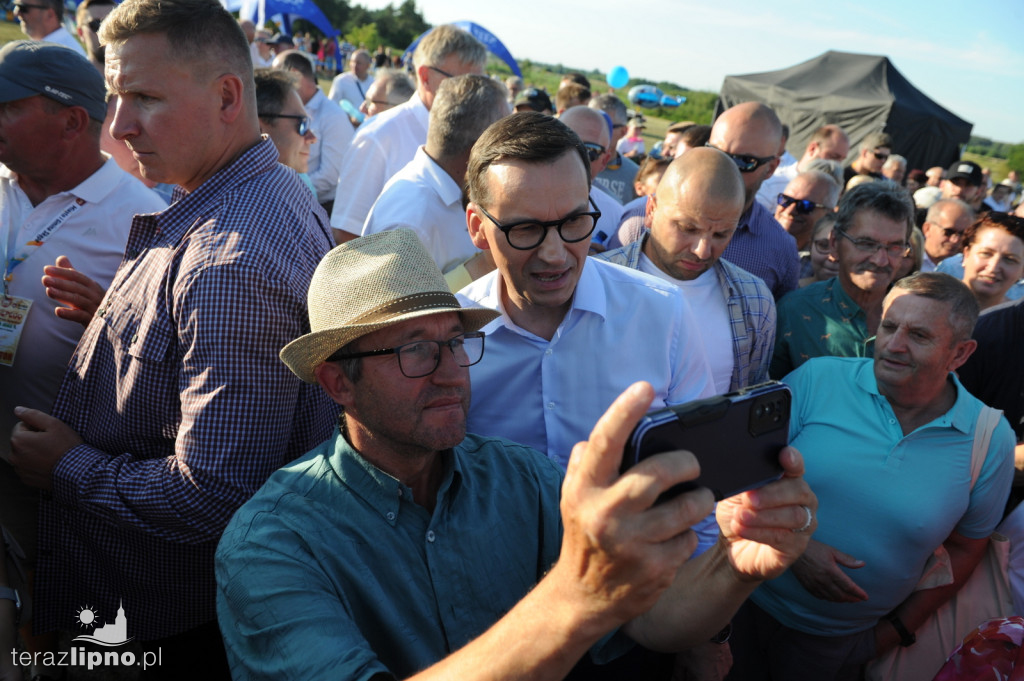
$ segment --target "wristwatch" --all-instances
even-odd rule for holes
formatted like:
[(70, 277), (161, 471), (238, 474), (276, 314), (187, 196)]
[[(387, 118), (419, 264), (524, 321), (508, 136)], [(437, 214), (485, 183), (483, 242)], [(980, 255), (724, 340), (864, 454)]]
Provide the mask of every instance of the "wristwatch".
[(886, 619), (894, 628), (900, 636), (900, 645), (903, 647), (908, 647), (912, 645), (916, 642), (916, 636), (906, 628), (904, 624), (896, 614), (892, 613), (886, 615)]
[(22, 610), (22, 602), (19, 594), (17, 590), (9, 587), (0, 586), (0, 599), (13, 601), (15, 605), (15, 625), (19, 623)]

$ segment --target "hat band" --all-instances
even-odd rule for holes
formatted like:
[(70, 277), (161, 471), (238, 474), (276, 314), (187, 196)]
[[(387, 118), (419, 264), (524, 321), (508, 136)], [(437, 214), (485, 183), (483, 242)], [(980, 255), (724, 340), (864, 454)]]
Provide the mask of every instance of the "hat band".
[(401, 297), (361, 315), (352, 320), (349, 324), (373, 324), (383, 322), (401, 315), (430, 308), (450, 308), (454, 311), (461, 310), (461, 306), (453, 294), (449, 292), (431, 292), (427, 293), (419, 293)]

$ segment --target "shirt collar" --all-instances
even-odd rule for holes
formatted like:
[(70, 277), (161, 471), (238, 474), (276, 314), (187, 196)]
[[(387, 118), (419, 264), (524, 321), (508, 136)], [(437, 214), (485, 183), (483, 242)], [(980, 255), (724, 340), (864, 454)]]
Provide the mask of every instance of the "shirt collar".
[[(392, 525), (397, 524), (402, 500), (413, 503), (412, 490), (406, 485), (378, 468), (364, 458), (348, 442), (339, 430), (334, 437), (333, 450), (330, 455), (330, 464), (335, 473), (343, 483), (377, 512), (385, 521)], [(447, 450), (441, 453), (444, 471), (437, 498), (442, 499), (457, 493), (461, 483), (463, 468), (452, 450)]]
[(174, 189), (174, 201), (168, 208), (158, 215), (158, 224), (163, 237), (171, 243), (178, 243), (193, 225), (200, 221), (223, 200), (224, 194), (255, 176), (267, 172), (273, 168), (278, 159), (278, 152), (269, 137), (264, 136), (262, 140), (248, 149), (228, 165), (220, 169), (191, 193), (186, 193), (180, 185)]
[(462, 199), (462, 190), (452, 177), (435, 161), (425, 152), (425, 146), (420, 146), (416, 152), (417, 159), (424, 169), (424, 173), (428, 177), (435, 188), (439, 197), (447, 206), (451, 207)]
[[(955, 373), (950, 373), (946, 379), (952, 381), (956, 390), (956, 399), (953, 406), (945, 413), (929, 423), (941, 427), (951, 427), (968, 435), (975, 426), (977, 414), (970, 402), (975, 398), (963, 387)], [(859, 367), (855, 382), (860, 388), (877, 399), (885, 401), (888, 405), (888, 399), (880, 393), (874, 373), (874, 359), (862, 361)]]

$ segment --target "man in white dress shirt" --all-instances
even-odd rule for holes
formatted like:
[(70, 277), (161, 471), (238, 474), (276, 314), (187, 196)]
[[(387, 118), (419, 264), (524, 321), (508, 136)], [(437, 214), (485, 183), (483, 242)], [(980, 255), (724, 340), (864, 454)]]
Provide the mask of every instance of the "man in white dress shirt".
[(500, 83), (485, 76), (463, 75), (442, 82), (432, 108), (426, 145), (417, 150), (415, 158), (389, 181), (371, 210), (363, 229), (363, 235), (406, 227), (415, 232), (442, 272), (447, 272), (479, 252), (469, 237), (462, 201), (462, 190), (471, 147), (490, 124), (511, 113), (504, 88)]
[(371, 207), (388, 180), (412, 160), (418, 148), (426, 142), (429, 112), (440, 84), (446, 78), (469, 73), (483, 76), (487, 55), (487, 49), (468, 33), (451, 25), (443, 25), (435, 28), (420, 42), (413, 56), (417, 79), (417, 92), (409, 101), (363, 122), (342, 165), (331, 220), (336, 242), (341, 243), (359, 235)]
[(310, 128), (317, 138), (310, 148), (308, 174), (317, 194), (317, 200), (329, 212), (333, 201), (341, 165), (355, 135), (355, 130), (343, 110), (326, 97), (317, 84), (314, 65), (307, 55), (297, 50), (288, 50), (275, 57), (272, 67), (290, 71), (298, 75), (299, 80), (297, 91), (311, 119)]
[(354, 108), (358, 109), (365, 99), (370, 87), (374, 81), (374, 77), (369, 74), (371, 59), (369, 52), (364, 49), (358, 49), (352, 55), (349, 60), (350, 71), (340, 74), (334, 78), (327, 98), (340, 105), (342, 100), (348, 101)]
[(63, 27), (64, 5), (63, 0), (19, 0), (13, 4), (14, 14), (20, 22), (22, 31), (33, 40), (52, 42), (74, 50), (82, 56), (87, 56), (81, 44)]

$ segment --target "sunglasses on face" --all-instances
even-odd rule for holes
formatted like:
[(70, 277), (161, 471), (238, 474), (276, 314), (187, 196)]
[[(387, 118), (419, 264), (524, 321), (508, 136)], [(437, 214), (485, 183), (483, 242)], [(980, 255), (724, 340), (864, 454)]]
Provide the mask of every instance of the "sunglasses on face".
[(780, 193), (777, 197), (777, 204), (783, 208), (787, 208), (791, 205), (795, 205), (795, 211), (802, 214), (809, 214), (818, 208), (828, 208), (823, 204), (819, 204), (806, 199), (799, 199)]
[(587, 151), (588, 157), (591, 162), (595, 162), (602, 155), (606, 152), (606, 148), (596, 143), (588, 142), (584, 142), (583, 144)]
[(760, 157), (751, 155), (737, 154), (733, 154), (720, 149), (709, 142), (704, 146), (715, 149), (727, 155), (737, 166), (741, 173), (749, 173), (754, 171), (763, 165), (775, 160), (776, 156)]
[(880, 161), (885, 161), (889, 159), (890, 154), (880, 153), (877, 151), (873, 151), (872, 153), (875, 158)]
[(261, 116), (262, 118), (273, 119), (281, 118), (298, 120), (297, 129), (299, 136), (305, 136), (310, 128), (309, 120), (308, 116), (279, 114), (266, 114)]

